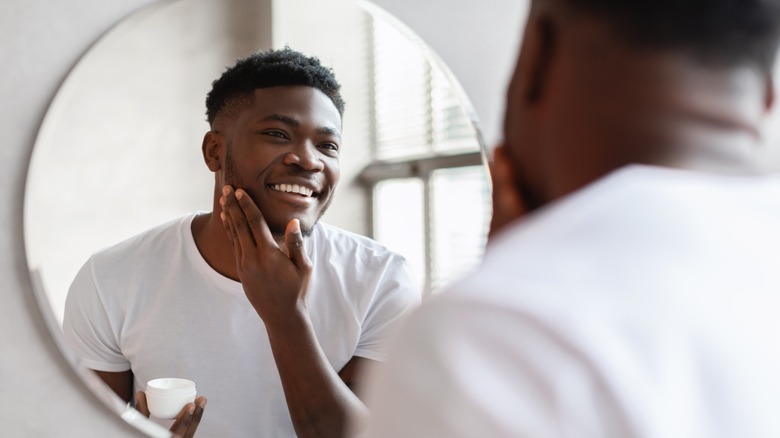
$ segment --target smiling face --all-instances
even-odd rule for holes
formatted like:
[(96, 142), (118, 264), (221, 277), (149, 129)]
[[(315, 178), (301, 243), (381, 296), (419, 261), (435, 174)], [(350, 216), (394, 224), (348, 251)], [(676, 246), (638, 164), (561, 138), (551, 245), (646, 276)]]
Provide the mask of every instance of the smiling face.
[(244, 189), (254, 201), (264, 216), (272, 233), (279, 236), (283, 235), (287, 223), (294, 218), (299, 219), (304, 236), (308, 234), (330, 204), (340, 176), (339, 157), (341, 142), (341, 117), (333, 102), (318, 89), (305, 86), (282, 86), (255, 90), (253, 98), (238, 104), (238, 108), (234, 113), (215, 121), (213, 128), (204, 141), (204, 154), (210, 169), (217, 172), (217, 194), (225, 184)]

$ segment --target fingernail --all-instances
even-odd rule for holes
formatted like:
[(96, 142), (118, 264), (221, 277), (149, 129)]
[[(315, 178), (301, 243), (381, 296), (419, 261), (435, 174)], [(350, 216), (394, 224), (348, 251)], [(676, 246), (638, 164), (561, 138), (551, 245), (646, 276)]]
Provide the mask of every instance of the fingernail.
[(228, 195), (230, 192), (230, 187), (226, 185), (224, 187), (223, 185), (222, 191), (223, 195)]
[(226, 214), (224, 212), (220, 212), (220, 217), (222, 221), (226, 221)]
[(243, 191), (241, 190), (237, 190), (235, 193), (236, 198), (240, 200), (243, 196)]
[(190, 415), (194, 414), (195, 408), (195, 406), (193, 405), (191, 405), (188, 410), (188, 412)]
[(226, 202), (226, 201), (224, 197), (220, 197), (219, 201), (220, 205), (224, 206)]

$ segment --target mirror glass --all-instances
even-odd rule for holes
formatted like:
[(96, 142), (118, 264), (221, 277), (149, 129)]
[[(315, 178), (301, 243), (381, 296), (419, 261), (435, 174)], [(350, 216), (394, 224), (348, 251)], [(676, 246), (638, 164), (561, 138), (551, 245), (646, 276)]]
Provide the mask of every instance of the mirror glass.
[(489, 181), (480, 137), (469, 101), (445, 65), (410, 30), (371, 3), (348, 0), (180, 0), (155, 3), (129, 16), (96, 42), (72, 70), (50, 106), (36, 142), (29, 172), (25, 200), (25, 241), (29, 266), (34, 270), (49, 301), (55, 321), (61, 324), (67, 288), (78, 270), (92, 253), (161, 223), (190, 212), (211, 210), (214, 177), (202, 161), (200, 144), (207, 127), (204, 100), (212, 81), (237, 59), (256, 50), (286, 46), (318, 57), (335, 71), (347, 103), (341, 159), (342, 177), (335, 199), (322, 221), (375, 238), (409, 259), (426, 295), (433, 293), (477, 263), (484, 248), (490, 213)]

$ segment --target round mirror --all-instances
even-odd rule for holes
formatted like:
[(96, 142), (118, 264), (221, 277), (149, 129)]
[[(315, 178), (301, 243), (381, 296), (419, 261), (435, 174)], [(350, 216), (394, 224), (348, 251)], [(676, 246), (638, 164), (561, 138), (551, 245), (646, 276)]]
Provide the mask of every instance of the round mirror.
[(204, 100), (212, 81), (239, 58), (259, 49), (289, 47), (317, 57), (337, 74), (346, 102), (341, 159), (342, 176), (335, 200), (322, 221), (378, 240), (408, 258), (425, 294), (432, 294), (477, 263), (485, 244), (490, 212), (489, 185), (481, 141), (469, 103), (449, 71), (412, 32), (369, 2), (293, 0), (278, 1), (266, 0), (181, 0), (155, 3), (122, 21), (95, 44), (71, 72), (52, 103), (37, 138), (29, 172), (25, 201), (25, 239), (29, 265), (50, 303), (54, 322), (61, 324), (68, 288), (76, 273), (92, 253), (163, 222), (194, 211), (211, 210), (214, 178), (203, 162), (200, 145), (207, 128)]

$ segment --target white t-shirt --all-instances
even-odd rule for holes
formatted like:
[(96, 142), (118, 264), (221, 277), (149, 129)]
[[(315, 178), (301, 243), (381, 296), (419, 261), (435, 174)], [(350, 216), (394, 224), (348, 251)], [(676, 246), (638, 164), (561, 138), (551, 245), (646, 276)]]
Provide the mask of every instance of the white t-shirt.
[(366, 437), (780, 437), (780, 207), (780, 177), (719, 176), (646, 166), (632, 166), (622, 169), (511, 226), (489, 245), (482, 267), (447, 291), (423, 304), (406, 323), (367, 399), (372, 416)]
[[(136, 390), (145, 388), (147, 380), (163, 377), (180, 377), (195, 380), (198, 392), (209, 399), (197, 436), (202, 437), (291, 437), (294, 433), (277, 370), (263, 323), (247, 299), (240, 283), (220, 275), (207, 264), (196, 247), (191, 230), (193, 214), (162, 225), (92, 256), (77, 275), (67, 297), (63, 331), (87, 368), (112, 372), (133, 370)], [(333, 368), (338, 371), (354, 356), (383, 361), (388, 339), (405, 313), (419, 302), (419, 290), (408, 273), (405, 260), (372, 240), (320, 223), (305, 241), (305, 248), (314, 266), (308, 297), (308, 308), (317, 337)]]

